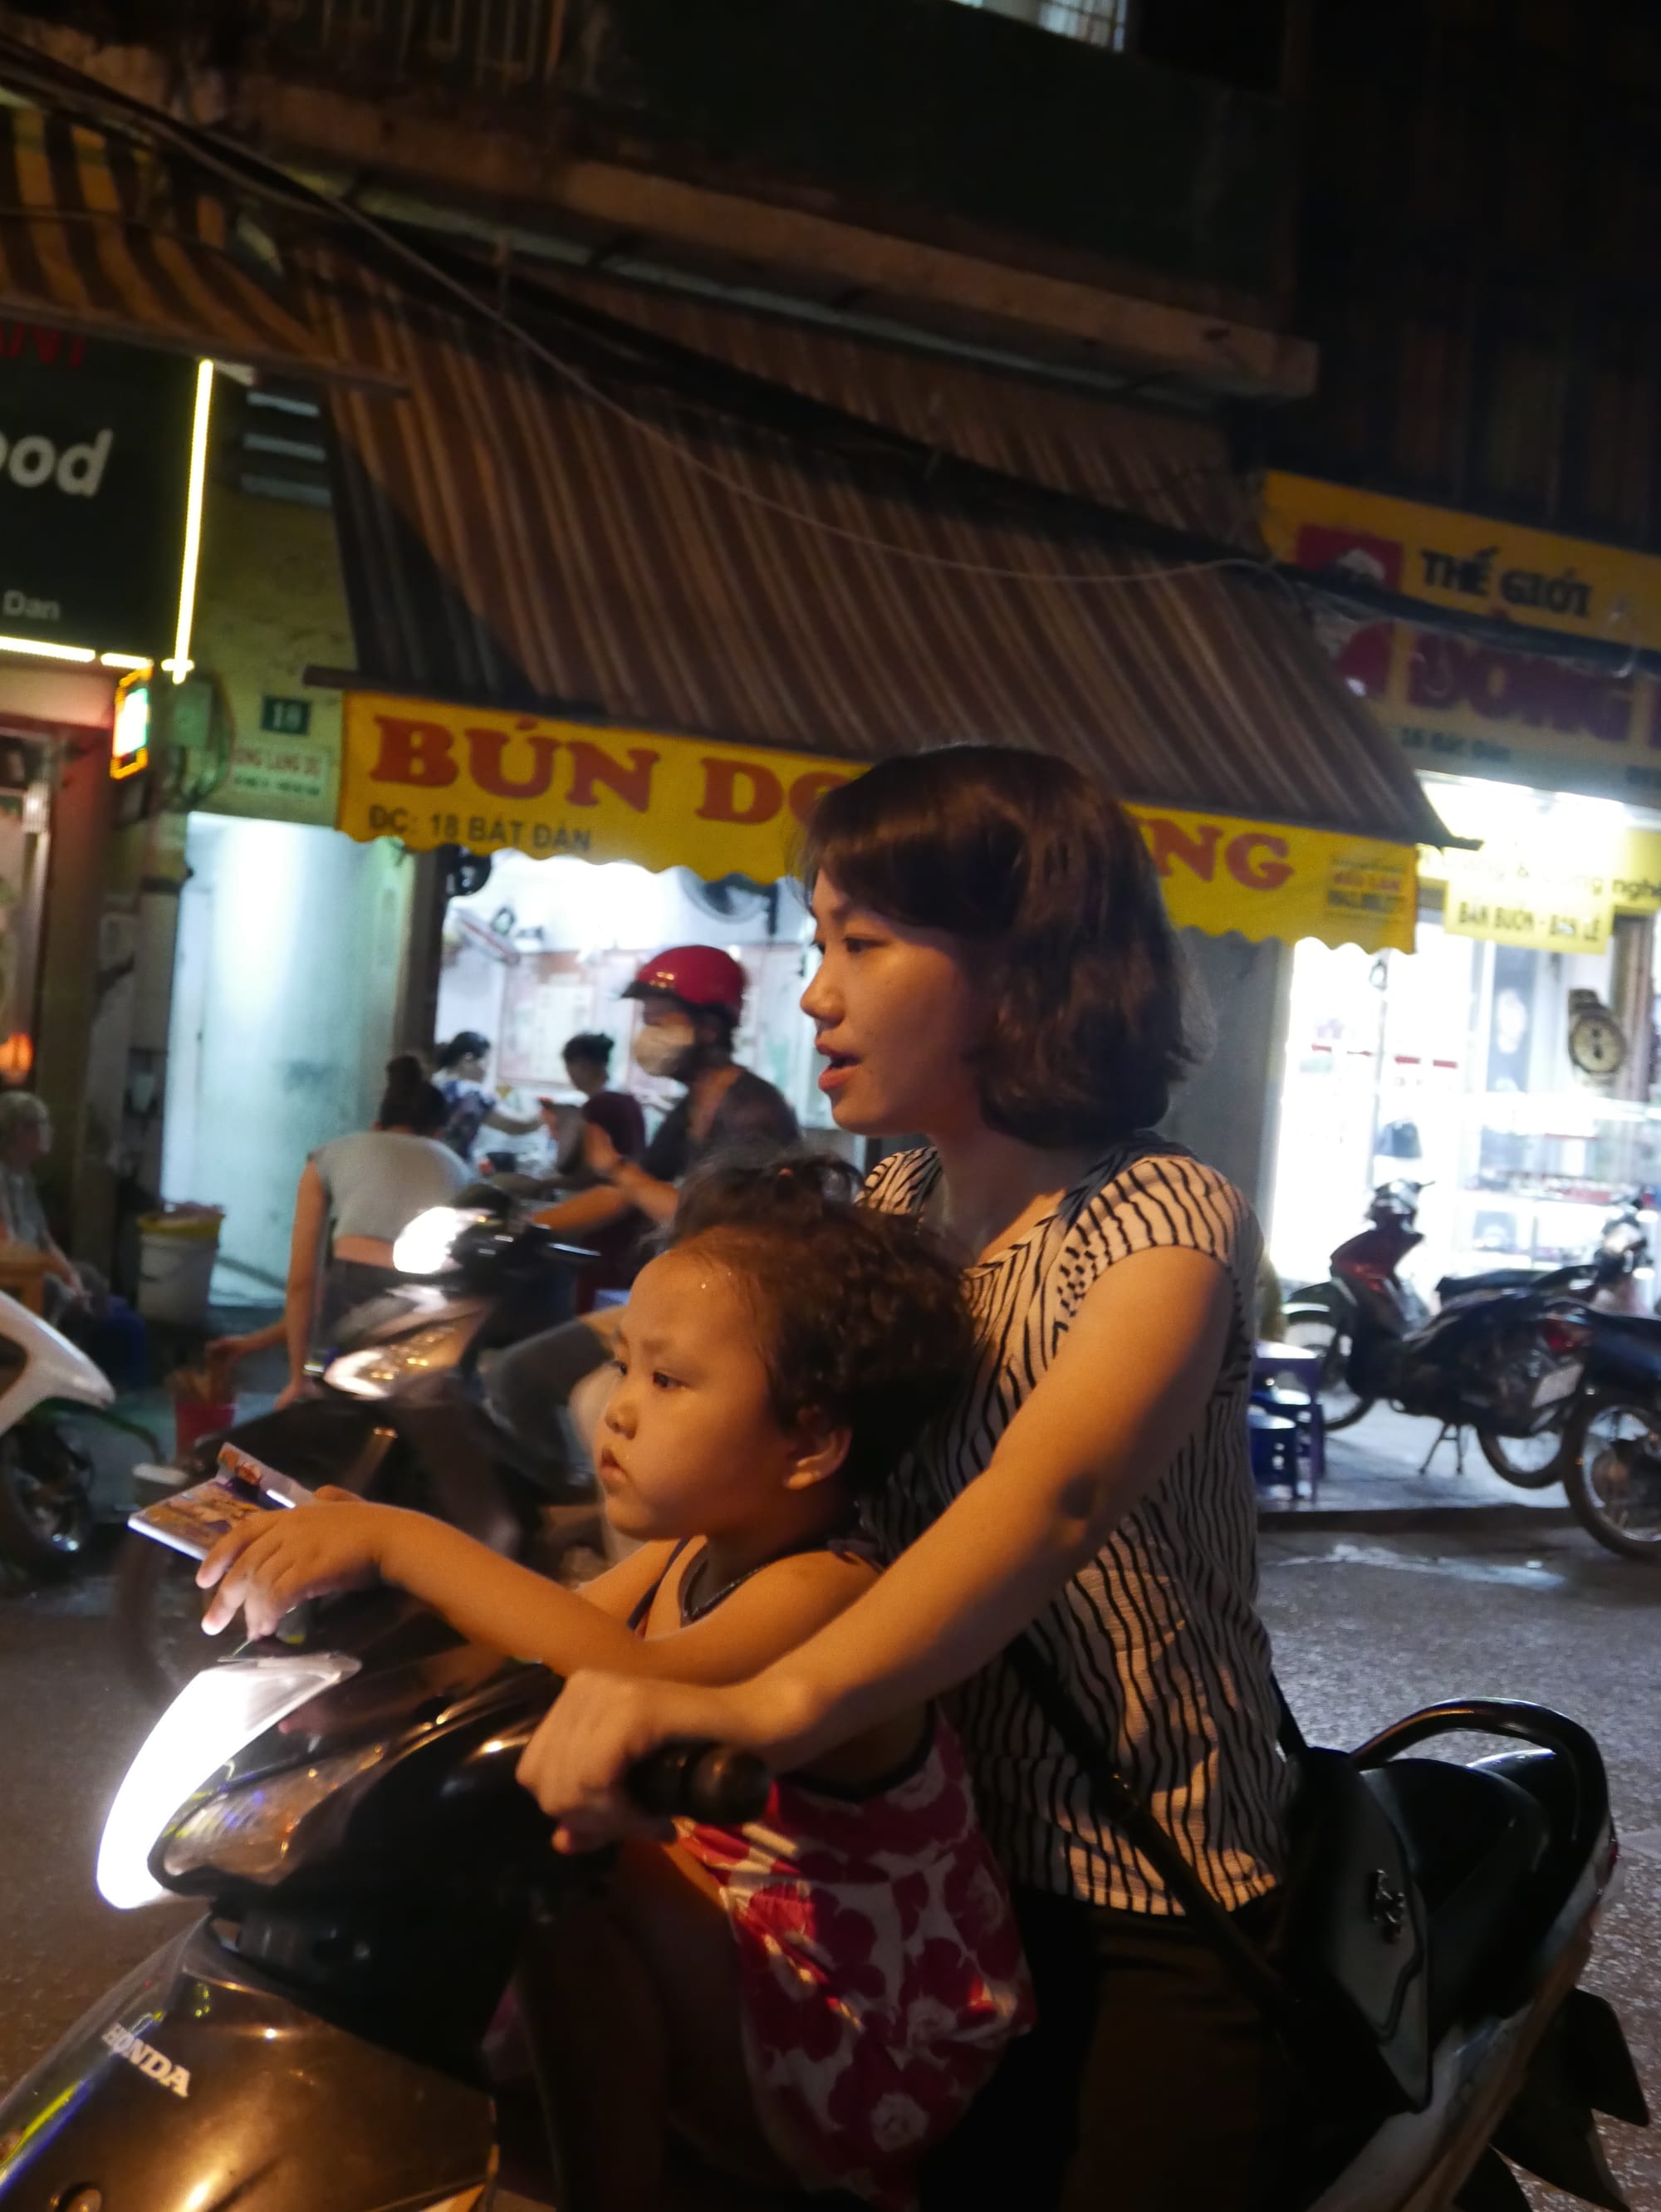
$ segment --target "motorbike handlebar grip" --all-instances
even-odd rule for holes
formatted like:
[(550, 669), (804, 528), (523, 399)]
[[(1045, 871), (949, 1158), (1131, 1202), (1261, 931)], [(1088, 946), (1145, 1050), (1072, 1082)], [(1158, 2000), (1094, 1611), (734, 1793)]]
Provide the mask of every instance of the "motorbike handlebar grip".
[(773, 1779), (765, 1763), (755, 1754), (737, 1747), (704, 1741), (682, 1740), (665, 1744), (630, 1767), (625, 1784), (629, 1796), (641, 1810), (661, 1818), (685, 1818), (721, 1826), (740, 1826), (760, 1816), (767, 1803)]

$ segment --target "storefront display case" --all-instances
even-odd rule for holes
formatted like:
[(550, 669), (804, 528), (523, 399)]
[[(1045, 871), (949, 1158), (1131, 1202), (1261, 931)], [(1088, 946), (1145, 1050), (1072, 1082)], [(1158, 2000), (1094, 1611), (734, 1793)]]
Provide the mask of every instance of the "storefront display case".
[[(1640, 1193), (1646, 1216), (1661, 1182), (1661, 1100), (1654, 1034), (1656, 934), (1652, 917), (1622, 917), (1602, 953), (1571, 953), (1507, 945), (1455, 934), (1429, 912), (1421, 916), (1414, 955), (1368, 955), (1304, 943), (1295, 955), (1270, 1244), (1276, 1267), (1292, 1281), (1319, 1279), (1331, 1249), (1361, 1225), (1373, 1188), (1394, 1178), (1422, 1185), (1418, 1224), (1425, 1239), (1403, 1270), (1426, 1292), (1440, 1277), (1509, 1264), (1557, 1265), (1588, 1255), (1610, 1215)], [(1591, 1011), (1594, 1029), (1574, 1035)]]
[(1566, 1092), (1539, 1097), (1494, 1091), (1470, 1099), (1455, 1228), (1456, 1266), (1492, 1265), (1508, 1259), (1553, 1266), (1581, 1258), (1591, 1249), (1610, 1213), (1640, 1193), (1642, 1211), (1651, 1212), (1651, 1194), (1661, 1182), (1661, 1111), (1647, 1103)]

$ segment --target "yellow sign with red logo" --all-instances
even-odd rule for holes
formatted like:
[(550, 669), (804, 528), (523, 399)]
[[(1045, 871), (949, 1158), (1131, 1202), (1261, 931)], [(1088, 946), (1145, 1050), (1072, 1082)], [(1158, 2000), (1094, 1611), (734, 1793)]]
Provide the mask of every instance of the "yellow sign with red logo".
[[(452, 843), (482, 854), (510, 848), (536, 857), (633, 861), (655, 871), (681, 864), (709, 880), (736, 872), (766, 884), (792, 872), (804, 822), (821, 793), (861, 773), (865, 764), (362, 692), (345, 699), (338, 827), (360, 841), (390, 835), (418, 851)], [(1411, 950), (1416, 899), (1416, 854), (1410, 846), (1224, 817), (1135, 805), (1174, 921), (1217, 934), (1235, 930), (1252, 939), (1305, 938)]]
[(1500, 617), (1615, 646), (1661, 647), (1661, 558), (1290, 473), (1270, 471), (1264, 480), (1262, 523), (1269, 549), (1276, 559), (1311, 569), (1331, 569), (1458, 612)]
[[(1647, 676), (1407, 621), (1369, 620), (1335, 605), (1317, 610), (1314, 626), (1341, 676), (1369, 702), (1418, 768), (1653, 804), (1661, 797), (1661, 685)], [(1264, 480), (1264, 533), (1276, 558), (1342, 580), (1349, 577), (1464, 614), (1504, 619), (1631, 649), (1661, 647), (1661, 560), (1299, 477), (1272, 473)]]

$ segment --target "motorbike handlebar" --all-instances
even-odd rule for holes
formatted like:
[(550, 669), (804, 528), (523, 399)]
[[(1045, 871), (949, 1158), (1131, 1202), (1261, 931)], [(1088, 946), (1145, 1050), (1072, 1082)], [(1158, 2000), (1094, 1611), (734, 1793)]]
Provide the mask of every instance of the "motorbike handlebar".
[(630, 1767), (625, 1780), (626, 1791), (640, 1809), (659, 1818), (684, 1818), (724, 1826), (741, 1826), (761, 1816), (768, 1799), (772, 1779), (767, 1765), (754, 1753), (737, 1747), (700, 1741), (682, 1740), (668, 1742)]

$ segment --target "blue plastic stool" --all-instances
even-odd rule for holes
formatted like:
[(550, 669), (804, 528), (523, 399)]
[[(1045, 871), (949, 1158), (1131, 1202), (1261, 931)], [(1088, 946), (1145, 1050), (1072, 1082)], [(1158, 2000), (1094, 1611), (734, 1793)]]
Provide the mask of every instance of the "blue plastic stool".
[(1308, 1474), (1308, 1493), (1312, 1502), (1325, 1475), (1324, 1413), (1318, 1400), (1299, 1389), (1282, 1388), (1258, 1388), (1252, 1393), (1252, 1402), (1268, 1413), (1293, 1421), (1298, 1431), (1298, 1454)]
[(1258, 1489), (1269, 1489), (1282, 1484), (1296, 1494), (1299, 1436), (1297, 1423), (1270, 1412), (1254, 1401), (1247, 1406), (1249, 1445), (1253, 1478)]
[(1316, 1494), (1325, 1474), (1325, 1419), (1318, 1394), (1327, 1354), (1319, 1349), (1261, 1340), (1254, 1347), (1252, 1399), (1264, 1409), (1294, 1419), (1299, 1426), (1300, 1448), (1308, 1467), (1311, 1498)]

